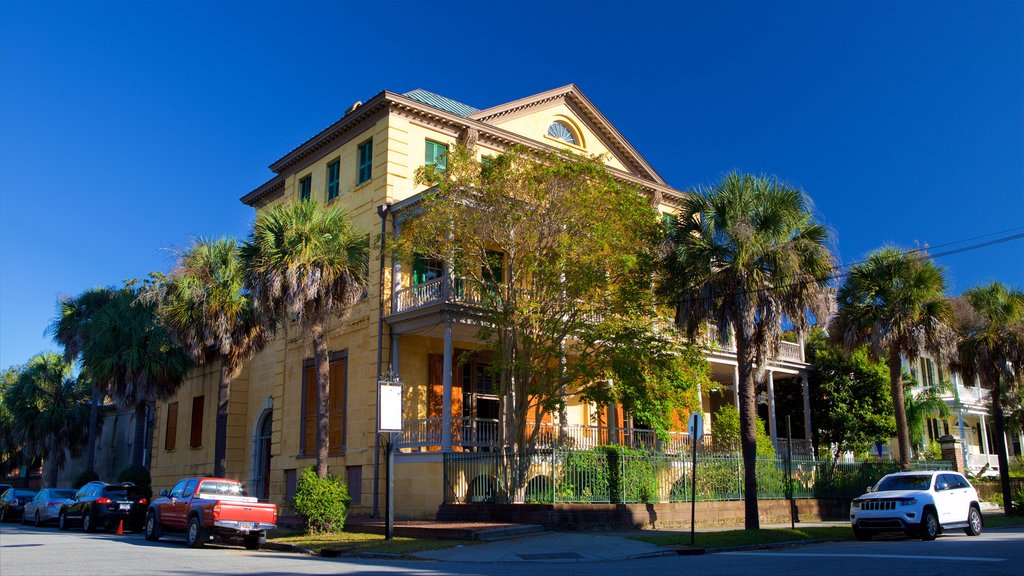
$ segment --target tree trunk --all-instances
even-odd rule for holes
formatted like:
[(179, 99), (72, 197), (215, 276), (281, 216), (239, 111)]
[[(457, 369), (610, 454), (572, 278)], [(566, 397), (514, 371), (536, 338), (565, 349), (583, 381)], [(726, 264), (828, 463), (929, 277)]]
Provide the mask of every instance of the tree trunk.
[(132, 453), (132, 465), (137, 466), (144, 467), (145, 438), (147, 405), (145, 401), (136, 402), (135, 409), (135, 422), (134, 439)]
[(1004, 434), (1005, 426), (1001, 395), (1001, 378), (997, 380), (991, 392), (992, 396), (991, 404), (994, 420), (994, 437), (999, 467), (999, 473), (1005, 513), (1010, 515), (1013, 511), (1013, 502), (1009, 476), (1009, 465)]
[(95, 450), (98, 418), (99, 386), (94, 380), (91, 384), (91, 393), (89, 415), (89, 423), (88, 440), (86, 460), (86, 470), (95, 471)]
[(226, 454), (228, 419), (228, 410), (230, 397), (231, 371), (227, 359), (221, 358), (220, 377), (218, 388), (214, 457), (214, 476), (223, 478), (227, 476), (226, 467)]
[(330, 391), (329, 356), (324, 331), (324, 322), (320, 321), (315, 323), (311, 328), (311, 334), (313, 347), (315, 368), (317, 383), (317, 405), (318, 409), (317, 430), (317, 473), (320, 478), (324, 478), (328, 475), (329, 435), (329, 405)]
[(890, 385), (897, 430), (897, 438), (899, 454), (899, 459), (901, 470), (906, 471), (910, 469), (910, 461), (911, 447), (902, 379), (902, 365), (899, 350), (893, 349), (890, 353), (887, 362), (890, 374)]
[(757, 421), (754, 352), (751, 348), (750, 336), (742, 328), (736, 331), (737, 360), (739, 369), (740, 427), (741, 445), (744, 473), (745, 528), (750, 531), (759, 529), (758, 491), (756, 473), (757, 445)]
[[(49, 476), (47, 487), (58, 487), (58, 478), (59, 468), (58, 463), (60, 459), (58, 455), (64, 448), (58, 446), (51, 449), (49, 455), (50, 459)], [(26, 478), (29, 476), (26, 473)]]

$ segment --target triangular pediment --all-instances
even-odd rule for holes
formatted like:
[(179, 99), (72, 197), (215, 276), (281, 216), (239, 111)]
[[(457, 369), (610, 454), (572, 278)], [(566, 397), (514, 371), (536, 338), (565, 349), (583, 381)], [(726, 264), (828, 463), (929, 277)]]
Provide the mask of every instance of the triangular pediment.
[[(666, 185), (662, 178), (574, 84), (559, 88), (480, 111), (466, 116), (550, 146), (570, 150), (577, 153), (604, 155), (609, 166), (643, 179)], [(549, 135), (549, 129), (554, 124), (560, 125), (553, 128)]]

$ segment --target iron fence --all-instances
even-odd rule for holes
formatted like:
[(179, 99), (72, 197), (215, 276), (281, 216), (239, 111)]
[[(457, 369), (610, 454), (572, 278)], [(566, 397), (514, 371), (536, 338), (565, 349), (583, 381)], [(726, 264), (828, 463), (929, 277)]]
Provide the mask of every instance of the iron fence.
[[(551, 450), (531, 452), (444, 453), (444, 503), (648, 503), (689, 501), (693, 481), (693, 461), (690, 455), (675, 455), (618, 448), (600, 448), (589, 450)], [(851, 498), (859, 495), (885, 475), (899, 470), (898, 461), (841, 462), (783, 457), (757, 459), (755, 471), (759, 499), (807, 498)], [(740, 456), (698, 452), (696, 460), (696, 499), (702, 501), (739, 500), (743, 498), (744, 484), (743, 462)], [(912, 468), (920, 470), (949, 468), (950, 463), (943, 461), (912, 462)]]

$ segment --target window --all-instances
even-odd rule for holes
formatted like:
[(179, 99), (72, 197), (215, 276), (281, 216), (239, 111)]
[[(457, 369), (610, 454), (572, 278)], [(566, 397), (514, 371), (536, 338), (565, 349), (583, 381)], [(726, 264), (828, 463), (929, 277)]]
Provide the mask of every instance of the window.
[(312, 176), (308, 175), (300, 179), (299, 184), (299, 195), (300, 201), (306, 201), (311, 199), (311, 177)]
[(358, 150), (357, 184), (361, 184), (368, 181), (372, 178), (372, 139), (371, 139), (359, 145)]
[(180, 498), (188, 481), (189, 479), (178, 481), (170, 491), (169, 496), (173, 498)]
[(202, 446), (203, 421), (204, 413), (204, 396), (197, 396), (193, 398), (192, 405), (191, 426), (190, 447), (194, 448), (198, 448)]
[[(331, 454), (342, 454), (344, 450), (344, 427), (347, 357), (342, 353), (333, 353), (331, 358), (329, 383), (330, 393), (328, 404), (329, 422), (328, 431), (329, 449)], [(315, 364), (311, 358), (304, 363), (303, 378), (302, 454), (310, 457), (317, 453), (318, 395)]]
[(495, 286), (503, 282), (503, 252), (487, 250), (486, 253), (486, 261), (481, 271), (483, 282), (489, 286)]
[(547, 132), (547, 135), (553, 138), (558, 139), (573, 145), (579, 145), (579, 140), (572, 129), (564, 122), (560, 121), (556, 121), (549, 125)]
[(439, 170), (444, 171), (446, 168), (446, 159), (448, 148), (446, 145), (428, 140), (426, 141), (425, 156), (425, 165), (436, 165)]
[(171, 451), (175, 450), (176, 444), (176, 432), (178, 413), (178, 402), (173, 402), (168, 404), (167, 409), (167, 419), (165, 427), (165, 451)]
[(413, 278), (412, 285), (418, 285), (439, 278), (443, 275), (444, 266), (442, 260), (435, 258), (426, 257), (420, 254), (415, 254), (413, 265)]
[(349, 495), (352, 503), (360, 503), (362, 496), (361, 492), (362, 470), (362, 466), (355, 465), (353, 466), (346, 466), (346, 482), (348, 487)]
[(338, 196), (340, 175), (340, 160), (335, 160), (327, 165), (327, 199), (328, 201), (332, 200)]
[(921, 375), (920, 378), (920, 386), (931, 387), (936, 385), (935, 377), (934, 362), (929, 358), (921, 357), (920, 362)]

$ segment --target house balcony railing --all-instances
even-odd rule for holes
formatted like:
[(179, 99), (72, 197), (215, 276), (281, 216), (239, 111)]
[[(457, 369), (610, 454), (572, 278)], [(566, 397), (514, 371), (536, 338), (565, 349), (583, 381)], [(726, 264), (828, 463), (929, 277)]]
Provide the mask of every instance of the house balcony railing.
[[(735, 354), (736, 350), (735, 338), (731, 337), (725, 342), (719, 337), (717, 328), (710, 327), (702, 340), (705, 345), (723, 353)], [(778, 359), (795, 362), (805, 362), (803, 345), (796, 342), (780, 341), (777, 356)]]
[(484, 291), (482, 286), (459, 278), (448, 281), (447, 277), (439, 277), (434, 279), (396, 291), (394, 296), (392, 313), (400, 313), (443, 302), (453, 302), (468, 305), (479, 305), (483, 303)]

